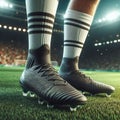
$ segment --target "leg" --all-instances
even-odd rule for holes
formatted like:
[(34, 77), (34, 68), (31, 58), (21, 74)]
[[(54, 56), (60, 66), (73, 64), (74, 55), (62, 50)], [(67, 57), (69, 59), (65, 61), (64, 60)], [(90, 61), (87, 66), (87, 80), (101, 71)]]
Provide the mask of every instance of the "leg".
[(26, 7), (27, 13), (28, 27), (29, 47), (28, 56), (25, 70), (24, 70), (22, 75), (20, 79), (20, 83), (23, 89), (24, 93), (24, 95), (28, 95), (26, 94), (29, 90), (30, 91), (36, 94), (40, 97), (40, 101), (42, 99), (46, 101), (50, 104), (60, 104), (71, 105), (75, 104), (76, 105), (84, 103), (86, 101), (86, 97), (84, 96), (78, 91), (69, 84), (64, 81), (57, 73), (54, 69), (51, 64), (50, 55), (50, 48), (51, 38), (54, 21), (55, 16), (58, 4), (58, 0), (26, 0)]
[(99, 0), (71, 0), (71, 1), (68, 7), (65, 15), (64, 26), (64, 50), (62, 62), (59, 73), (60, 75), (61, 76), (77, 89), (80, 90), (89, 92), (93, 94), (101, 93), (105, 93), (110, 94), (114, 91), (114, 88), (111, 86), (101, 83), (94, 81), (80, 72), (78, 67), (79, 57), (86, 38), (88, 33), (94, 16)]

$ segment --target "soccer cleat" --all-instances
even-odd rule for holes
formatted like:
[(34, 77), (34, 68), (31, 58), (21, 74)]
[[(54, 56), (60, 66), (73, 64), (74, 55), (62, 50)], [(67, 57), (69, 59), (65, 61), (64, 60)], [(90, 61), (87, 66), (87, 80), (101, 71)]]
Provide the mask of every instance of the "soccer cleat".
[(74, 87), (79, 90), (81, 90), (84, 94), (84, 92), (88, 92), (92, 94), (106, 93), (107, 95), (108, 96), (109, 96), (114, 92), (115, 88), (109, 85), (99, 82), (93, 80), (89, 77), (88, 77), (84, 74), (79, 71), (78, 66), (78, 59), (77, 57), (73, 59), (63, 58), (63, 60), (59, 71), (59, 75), (68, 82)]
[[(82, 93), (77, 90), (64, 80), (60, 77), (56, 71), (50, 63), (49, 59), (45, 59), (48, 57), (49, 51), (45, 45), (40, 48), (36, 50), (33, 50), (29, 51), (28, 62), (26, 66), (26, 69), (24, 70), (20, 79), (20, 84), (23, 90), (24, 94), (24, 96), (27, 96), (29, 91), (35, 94), (40, 98), (38, 101), (38, 103), (43, 104), (44, 102), (44, 101), (48, 103), (48, 108), (52, 108), (50, 107), (56, 105), (63, 105), (74, 106), (81, 105), (86, 103), (87, 99)], [(38, 58), (38, 54), (39, 52), (39, 56)]]

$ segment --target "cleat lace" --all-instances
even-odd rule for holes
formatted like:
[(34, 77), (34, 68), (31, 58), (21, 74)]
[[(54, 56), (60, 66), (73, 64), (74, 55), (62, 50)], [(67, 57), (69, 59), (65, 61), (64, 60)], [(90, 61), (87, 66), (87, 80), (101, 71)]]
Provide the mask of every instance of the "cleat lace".
[(42, 72), (42, 74), (43, 72), (42, 77), (46, 77), (48, 81), (50, 81), (54, 82), (54, 85), (58, 86), (59, 84), (59, 86), (63, 85), (61, 86), (65, 85), (64, 86), (68, 83), (60, 77), (57, 72), (55, 68), (50, 64), (47, 64), (43, 65), (42, 66), (40, 65), (36, 68), (40, 70), (37, 72)]
[(92, 84), (92, 79), (91, 78), (87, 76), (83, 73), (78, 70), (75, 70), (70, 73), (72, 74), (76, 73), (74, 74), (81, 77), (80, 78), (86, 79), (86, 81), (90, 83), (91, 82)]

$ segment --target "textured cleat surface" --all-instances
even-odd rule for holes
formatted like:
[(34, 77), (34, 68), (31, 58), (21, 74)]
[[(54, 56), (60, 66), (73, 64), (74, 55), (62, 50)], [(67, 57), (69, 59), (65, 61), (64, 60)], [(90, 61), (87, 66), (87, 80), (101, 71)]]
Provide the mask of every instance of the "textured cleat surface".
[[(81, 92), (77, 90), (73, 87), (67, 82), (61, 78), (53, 67), (50, 63), (49, 58), (49, 51), (46, 46), (42, 46), (42, 47), (38, 49), (33, 51), (34, 50), (29, 51), (28, 62), (25, 69), (22, 74), (20, 80), (21, 87), (22, 87), (24, 92), (26, 93), (29, 91), (35, 94), (45, 101), (51, 105), (77, 105), (85, 104), (87, 100), (87, 99)], [(37, 57), (38, 55), (39, 52), (39, 57)], [(39, 101), (40, 103), (42, 102), (40, 101)]]
[(60, 68), (59, 75), (68, 82), (74, 87), (79, 90), (86, 92), (88, 92), (92, 94), (105, 93), (109, 95), (114, 92), (115, 88), (109, 85), (99, 82), (93, 80), (89, 77), (88, 77), (84, 74), (79, 71), (77, 63), (78, 63), (78, 58), (73, 59), (69, 59), (65, 58), (64, 59)]
[[(38, 96), (51, 103), (52, 104), (67, 104), (69, 105), (74, 104), (78, 105), (80, 104), (84, 104), (86, 101), (87, 100), (85, 96), (81, 93), (75, 89), (56, 74), (53, 72), (51, 67), (49, 66), (51, 65), (46, 65), (45, 67), (44, 65), (44, 70), (39, 68), (41, 67), (39, 66), (35, 66), (29, 69), (24, 71), (20, 81), (21, 86), (25, 86), (23, 87), (34, 93)], [(28, 91), (27, 93), (24, 93), (24, 96), (26, 96), (28, 95)], [(46, 72), (44, 71), (45, 69), (46, 66)], [(42, 70), (42, 72), (39, 71)]]

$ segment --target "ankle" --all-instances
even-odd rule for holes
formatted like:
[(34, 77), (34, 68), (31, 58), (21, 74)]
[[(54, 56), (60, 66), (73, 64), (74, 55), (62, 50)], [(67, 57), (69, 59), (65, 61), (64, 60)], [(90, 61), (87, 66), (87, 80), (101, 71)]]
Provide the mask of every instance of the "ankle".
[(51, 63), (50, 56), (50, 50), (48, 46), (49, 45), (44, 45), (39, 48), (37, 49), (32, 50), (34, 49), (30, 49), (28, 52), (28, 56), (26, 66), (26, 68), (29, 68), (35, 65), (36, 65), (50, 64)]
[(60, 68), (60, 71), (63, 72), (68, 72), (76, 70), (79, 70), (78, 65), (79, 58), (77, 57), (73, 58), (63, 58), (62, 61)]

